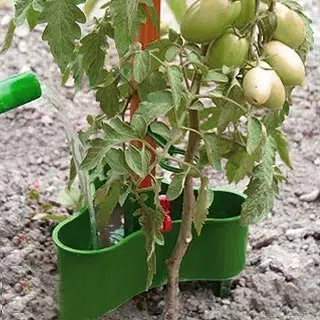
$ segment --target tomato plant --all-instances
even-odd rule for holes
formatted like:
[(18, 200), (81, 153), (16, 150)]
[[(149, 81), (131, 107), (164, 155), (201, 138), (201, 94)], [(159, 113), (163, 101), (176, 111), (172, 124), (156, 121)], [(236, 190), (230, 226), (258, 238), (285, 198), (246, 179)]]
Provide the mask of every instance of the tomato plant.
[[(86, 76), (101, 108), (100, 115), (88, 115), (88, 129), (78, 133), (87, 150), (82, 164), (82, 170), (88, 170), (96, 187), (94, 198), (98, 214), (110, 213), (117, 204), (123, 204), (127, 197), (133, 197), (140, 206), (135, 212), (146, 238), (147, 261), (149, 273), (146, 286), (150, 288), (153, 275), (156, 271), (155, 249), (165, 241), (161, 232), (164, 214), (159, 199), (161, 179), (156, 175), (163, 161), (175, 163), (176, 169), (167, 193), (167, 199), (174, 200), (184, 191), (184, 201), (180, 233), (176, 246), (168, 263), (168, 286), (167, 305), (164, 316), (166, 320), (175, 318), (179, 270), (182, 259), (192, 239), (192, 223), (200, 236), (212, 199), (205, 170), (223, 171), (230, 183), (237, 183), (247, 177), (249, 182), (244, 194), (248, 195), (242, 206), (241, 222), (247, 224), (259, 221), (268, 214), (279, 191), (278, 185), (284, 178), (279, 166), (275, 161), (277, 153), (288, 167), (292, 168), (289, 155), (289, 144), (280, 126), (289, 114), (291, 93), (295, 86), (303, 84), (305, 77), (304, 61), (313, 44), (313, 35), (310, 25), (311, 21), (304, 15), (302, 7), (294, 0), (267, 1), (265, 8), (260, 9), (260, 1), (198, 0), (187, 9), (181, 20), (181, 34), (170, 29), (168, 35), (152, 43), (144, 51), (136, 39), (140, 25), (145, 24), (148, 15), (158, 27), (152, 0), (106, 0), (103, 5), (104, 15), (95, 19), (87, 28), (80, 28), (87, 20), (79, 6), (86, 0), (21, 0), (15, 2), (15, 16), (11, 23), (2, 52), (6, 51), (10, 46), (15, 28), (27, 21), (32, 30), (39, 24), (44, 24), (43, 39), (48, 42), (52, 53), (63, 75), (63, 83), (72, 76), (78, 89), (82, 88)], [(167, 140), (162, 150), (156, 149), (145, 137), (151, 126)], [(120, 63), (112, 68), (106, 65), (110, 40), (115, 41)], [(154, 193), (153, 204), (147, 203), (140, 183), (148, 176), (152, 180), (148, 189)], [(125, 116), (132, 100), (138, 97), (141, 102), (130, 122)], [(185, 158), (177, 157), (170, 151), (174, 145), (186, 141)], [(197, 199), (193, 191), (195, 176), (201, 183)], [(109, 216), (101, 216), (101, 221), (107, 221)], [(70, 186), (75, 176), (72, 169)], [(292, 24), (298, 24), (298, 34)], [(283, 9), (286, 14), (279, 13)]]

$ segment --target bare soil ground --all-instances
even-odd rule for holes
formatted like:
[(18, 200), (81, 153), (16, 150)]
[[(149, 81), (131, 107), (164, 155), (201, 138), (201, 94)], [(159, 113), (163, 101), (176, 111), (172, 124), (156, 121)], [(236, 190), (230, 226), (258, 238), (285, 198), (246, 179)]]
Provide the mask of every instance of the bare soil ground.
[[(296, 90), (290, 116), (283, 127), (291, 143), (291, 154), (295, 170), (288, 173), (288, 182), (282, 186), (281, 193), (269, 217), (263, 222), (251, 228), (246, 269), (234, 283), (231, 295), (228, 299), (215, 298), (209, 284), (195, 282), (181, 285), (181, 300), (180, 319), (187, 320), (197, 319), (208, 320), (265, 320), (269, 319), (290, 320), (320, 320), (320, 201), (309, 195), (309, 202), (300, 200), (301, 195), (319, 191), (320, 185), (320, 41), (319, 5), (317, 1), (305, 1), (305, 6), (315, 21), (316, 45), (308, 61), (308, 79), (306, 87)], [(41, 99), (25, 107), (0, 116), (0, 260), (1, 320), (50, 320), (57, 319), (56, 287), (58, 282), (55, 249), (51, 239), (52, 223), (36, 222), (31, 219), (34, 209), (27, 199), (27, 189), (37, 184), (43, 200), (54, 200), (67, 181), (69, 153), (63, 130), (54, 111)], [(0, 74), (1, 78), (32, 68), (49, 86), (59, 88), (60, 75), (48, 52), (48, 48), (41, 40), (40, 31), (29, 34), (26, 28), (22, 27), (18, 30), (12, 50), (0, 57)], [(158, 289), (137, 297), (112, 314), (105, 315), (104, 319), (117, 320), (159, 319), (164, 305), (164, 290)], [(75, 95), (72, 86), (59, 89), (69, 109), (69, 115), (77, 129), (85, 125), (85, 113), (97, 111), (93, 96), (85, 90)], [(10, 11), (1, 11), (0, 16), (0, 39), (4, 37), (10, 15)], [(219, 177), (213, 177), (211, 184), (217, 185), (226, 183)], [(59, 212), (65, 209), (55, 208)]]

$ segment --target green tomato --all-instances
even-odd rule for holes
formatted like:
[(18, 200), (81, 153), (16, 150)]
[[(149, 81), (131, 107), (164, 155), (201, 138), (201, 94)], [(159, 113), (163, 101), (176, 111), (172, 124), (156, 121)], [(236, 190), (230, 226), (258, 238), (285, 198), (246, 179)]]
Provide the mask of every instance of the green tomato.
[(240, 0), (241, 2), (241, 11), (236, 21), (235, 26), (240, 28), (246, 25), (251, 21), (254, 19), (256, 12), (256, 0)]
[(206, 63), (209, 68), (213, 69), (218, 68), (222, 68), (224, 65), (230, 67), (238, 67), (242, 65), (246, 60), (248, 56), (250, 44), (248, 38), (241, 38), (237, 35), (231, 32), (228, 32), (223, 35), (217, 40), (210, 45), (206, 59)]
[(304, 41), (306, 37), (306, 27), (304, 22), (300, 16), (295, 11), (291, 10), (286, 6), (277, 2), (275, 10), (277, 17), (277, 27), (275, 32), (273, 38), (282, 42), (292, 48), (298, 48)]
[(282, 108), (284, 104), (286, 99), (286, 95), (285, 88), (280, 78), (276, 72), (272, 69), (270, 65), (265, 62), (261, 62), (259, 67), (261, 67), (268, 71), (271, 83), (271, 90), (270, 95), (264, 106), (265, 107), (269, 109), (280, 109)]
[(272, 80), (270, 74), (270, 72), (263, 67), (257, 66), (248, 71), (244, 77), (243, 82), (243, 86), (244, 94), (248, 102), (256, 106), (260, 106), (266, 103), (270, 97), (272, 88)]
[(264, 53), (267, 61), (273, 68), (277, 73), (285, 86), (294, 86), (303, 85), (305, 78), (305, 67), (303, 62), (297, 53), (291, 48), (279, 41), (272, 41), (267, 43), (264, 49)]
[(183, 18), (181, 25), (181, 34), (187, 41), (199, 43), (208, 43), (216, 39), (223, 34), (227, 27), (233, 24), (239, 15), (241, 8), (241, 3), (239, 0), (234, 2), (227, 0), (198, 0), (188, 8)]

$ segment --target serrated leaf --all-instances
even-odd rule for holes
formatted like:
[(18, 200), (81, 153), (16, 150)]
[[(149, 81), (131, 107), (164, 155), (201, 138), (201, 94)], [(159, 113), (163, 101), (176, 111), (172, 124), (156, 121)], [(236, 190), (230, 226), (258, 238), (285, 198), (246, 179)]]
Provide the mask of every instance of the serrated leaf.
[(217, 170), (221, 170), (221, 157), (220, 155), (217, 136), (213, 133), (207, 133), (203, 135), (203, 137), (205, 144), (206, 149), (209, 162), (212, 167)]
[(291, 169), (293, 169), (292, 164), (290, 159), (289, 150), (289, 144), (287, 139), (285, 135), (279, 130), (275, 130), (272, 134), (272, 136), (274, 139), (276, 143), (278, 152), (283, 162)]
[(268, 132), (271, 132), (277, 128), (279, 128), (285, 119), (285, 113), (283, 109), (281, 110), (277, 110), (269, 111), (269, 113), (263, 118), (263, 122)]
[(125, 54), (132, 42), (134, 34), (135, 28), (135, 24), (138, 14), (138, 10), (139, 0), (112, 0), (109, 7), (110, 9), (110, 13), (114, 28), (114, 37), (118, 52), (121, 58)]
[(43, 39), (48, 41), (51, 51), (62, 72), (66, 70), (68, 64), (72, 56), (75, 46), (75, 40), (81, 38), (81, 31), (79, 23), (85, 23), (86, 19), (84, 14), (77, 6), (73, 0), (47, 0), (40, 17), (40, 20), (47, 25), (43, 33)]
[(259, 146), (261, 142), (263, 131), (262, 133), (263, 128), (263, 124), (260, 121), (260, 120), (254, 117), (249, 117), (247, 125), (248, 138), (247, 141), (247, 151), (249, 155), (253, 154), (257, 149)]
[(168, 201), (172, 201), (179, 197), (181, 194), (184, 188), (185, 178), (186, 180), (186, 174), (184, 173), (180, 173), (182, 174), (176, 174), (170, 183), (166, 194)]
[(165, 115), (173, 106), (172, 98), (170, 92), (166, 91), (162, 91), (160, 92), (155, 92), (148, 95), (149, 101), (144, 101), (140, 104), (133, 117), (132, 121), (132, 125), (134, 126), (137, 118), (142, 117), (148, 125), (157, 118)]
[(28, 11), (27, 14), (27, 20), (30, 30), (32, 30), (37, 26), (39, 22), (39, 18), (41, 13), (40, 11), (35, 10), (33, 6), (31, 6)]
[(263, 152), (261, 163), (254, 169), (253, 174), (245, 193), (247, 197), (245, 201), (242, 205), (241, 219), (241, 223), (246, 224), (254, 223), (259, 221), (268, 214), (274, 203), (274, 199), (276, 194), (276, 189), (274, 176), (275, 174), (274, 167), (276, 147), (273, 137), (269, 136), (267, 139)]
[(202, 228), (205, 223), (206, 220), (209, 212), (208, 210), (211, 203), (211, 199), (209, 200), (210, 196), (211, 196), (209, 188), (209, 180), (207, 176), (202, 176), (201, 179), (201, 183), (200, 187), (196, 201), (195, 208), (195, 213), (193, 223), (199, 237), (201, 234)]
[(144, 81), (150, 71), (150, 55), (148, 51), (143, 51), (137, 53), (134, 58), (133, 67), (133, 72), (134, 80), (138, 83), (140, 83)]
[(128, 125), (123, 122), (119, 118), (115, 118), (106, 123), (103, 124), (103, 128), (105, 133), (104, 139), (97, 138), (91, 141), (90, 146), (82, 163), (81, 168), (85, 170), (89, 170), (96, 167), (101, 161), (106, 153), (114, 146), (118, 144), (124, 143), (139, 138), (133, 129)]
[(142, 178), (146, 177), (148, 174), (148, 170), (151, 157), (150, 158), (150, 153), (143, 147), (140, 149), (138, 149), (132, 145), (130, 145), (128, 149), (125, 152), (125, 159), (128, 166), (132, 171), (135, 174)]
[(105, 155), (104, 160), (110, 167), (113, 171), (120, 174), (124, 174), (126, 173), (128, 168), (126, 164), (125, 155), (123, 150), (121, 149), (112, 148), (112, 149), (108, 151)]
[(156, 272), (156, 244), (163, 245), (164, 243), (164, 238), (160, 230), (162, 228), (163, 220), (163, 213), (161, 209), (156, 210), (148, 207), (143, 207), (135, 211), (134, 215), (139, 217), (139, 222), (141, 226), (141, 229), (144, 234), (146, 239), (145, 246), (147, 253), (148, 277), (147, 275), (146, 289), (150, 288), (152, 284), (153, 277)]
[(104, 68), (106, 51), (109, 46), (107, 40), (106, 28), (101, 25), (83, 38), (81, 40), (80, 54), (83, 55), (83, 61), (82, 59), (83, 66), (89, 78), (90, 85), (94, 86), (98, 84), (103, 80), (102, 73)]
[(168, 78), (172, 93), (173, 100), (175, 108), (178, 109), (180, 105), (181, 100), (184, 93), (183, 84), (183, 77), (181, 69), (177, 66), (169, 66), (168, 69)]
[(210, 108), (205, 108), (204, 110), (200, 111), (201, 123), (200, 127), (201, 131), (209, 131), (217, 127), (221, 111), (221, 109), (219, 108), (214, 107)]
[(263, 35), (264, 40), (265, 42), (269, 42), (271, 40), (274, 33), (277, 27), (277, 17), (275, 13), (273, 12), (268, 11), (266, 14), (261, 17), (258, 23), (259, 28)]
[(96, 100), (100, 103), (100, 107), (105, 114), (106, 114), (108, 118), (111, 118), (117, 115), (120, 111), (119, 97), (119, 93), (117, 87), (115, 83), (113, 83), (109, 86), (105, 87), (101, 87), (97, 90), (96, 95)]
[(9, 24), (6, 36), (0, 52), (0, 54), (2, 54), (8, 51), (12, 44), (13, 39), (15, 30), (16, 28), (16, 26), (13, 19), (9, 23)]
[(159, 92), (165, 90), (167, 86), (167, 83), (165, 79), (164, 80), (164, 75), (160, 72), (159, 71), (155, 71), (155, 72), (150, 73), (143, 82), (139, 84), (138, 89), (139, 96), (141, 100), (142, 101), (147, 100), (149, 94), (153, 92)]

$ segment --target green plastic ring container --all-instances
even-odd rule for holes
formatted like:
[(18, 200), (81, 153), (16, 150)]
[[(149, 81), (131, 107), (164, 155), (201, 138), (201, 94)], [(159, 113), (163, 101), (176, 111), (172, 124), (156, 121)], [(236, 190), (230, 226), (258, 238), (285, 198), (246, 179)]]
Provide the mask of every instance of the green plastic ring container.
[[(107, 312), (112, 311), (131, 298), (145, 291), (147, 268), (146, 262), (145, 239), (141, 231), (133, 232), (118, 243), (110, 247), (97, 250), (90, 250), (91, 244), (89, 217), (88, 212), (85, 210), (70, 219), (59, 224), (53, 232), (53, 239), (58, 249), (58, 264), (60, 275), (59, 299), (60, 305), (60, 320), (82, 320), (95, 319)], [(241, 205), (245, 197), (239, 193), (222, 189), (214, 189), (215, 199), (200, 237), (195, 235), (182, 264), (180, 276), (180, 281), (203, 280), (218, 281), (221, 290), (229, 290), (232, 278), (238, 275), (245, 267), (248, 228), (239, 224)], [(171, 232), (164, 233), (165, 239), (165, 245), (156, 247), (157, 263), (157, 273), (154, 279), (153, 287), (159, 287), (167, 282), (167, 272), (166, 259), (170, 257), (178, 235), (180, 220), (175, 220)], [(182, 196), (176, 200), (172, 202), (171, 210), (175, 210), (173, 216), (181, 215)]]
[(41, 97), (42, 93), (40, 84), (37, 78), (33, 73), (29, 72), (25, 72), (14, 76), (4, 80), (0, 81), (0, 114), (16, 108)]

